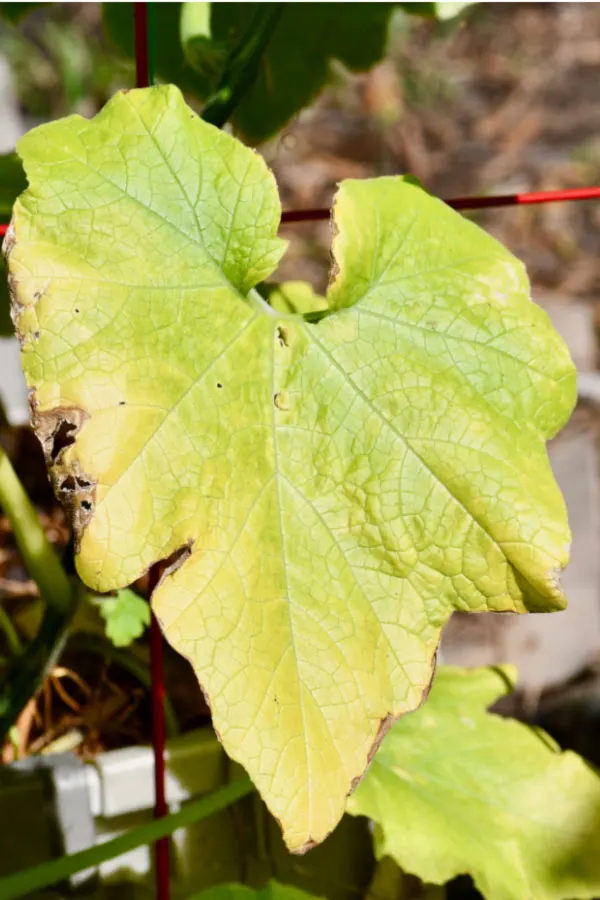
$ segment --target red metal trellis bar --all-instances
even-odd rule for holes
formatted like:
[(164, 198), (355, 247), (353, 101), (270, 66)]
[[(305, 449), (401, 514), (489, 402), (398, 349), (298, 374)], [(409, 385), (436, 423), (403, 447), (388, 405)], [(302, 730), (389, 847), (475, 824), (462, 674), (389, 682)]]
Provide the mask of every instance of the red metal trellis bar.
[[(462, 211), (509, 206), (530, 205), (554, 202), (600, 199), (600, 185), (590, 187), (500, 195), (450, 198), (445, 201), (451, 208)], [(291, 224), (303, 222), (325, 220), (330, 219), (330, 208), (314, 208), (303, 210), (294, 210), (282, 212), (281, 224)], [(7, 224), (0, 224), (0, 236), (5, 235), (7, 228)]]
[(135, 58), (136, 72), (136, 87), (141, 88), (148, 87), (153, 79), (151, 75), (149, 47), (148, 12), (148, 3), (144, 2), (135, 2), (134, 7)]
[[(591, 187), (490, 196), (450, 198), (444, 201), (455, 210), (470, 210), (508, 206), (539, 204), (553, 202), (595, 199), (600, 199), (600, 185)], [(282, 212), (281, 224), (289, 224), (310, 221), (328, 220), (331, 213), (330, 208), (314, 208), (316, 209), (296, 210)]]
[[(166, 740), (166, 730), (164, 708), (166, 690), (164, 682), (163, 643), (161, 630), (156, 616), (152, 612), (149, 631), (150, 645), (152, 739), (154, 758), (154, 775), (155, 797), (154, 815), (158, 818), (167, 815), (165, 758)], [(157, 900), (170, 900), (170, 871), (169, 838), (162, 838), (156, 842), (154, 858), (155, 866), (155, 884)], [(148, 594), (150, 599), (159, 579), (159, 569), (157, 564), (150, 569), (148, 584)]]
[[(161, 629), (153, 612), (150, 625), (151, 710), (152, 720), (152, 739), (154, 759), (155, 804), (154, 811), (155, 817), (164, 817), (168, 812), (166, 797), (166, 774), (165, 767), (166, 733), (164, 705), (165, 695), (163, 649)], [(136, 68), (136, 84), (138, 88), (148, 87), (153, 81), (151, 54), (149, 21), (150, 15), (149, 4), (145, 2), (135, 2), (134, 7), (135, 52)], [(170, 900), (170, 872), (169, 839), (164, 837), (155, 843), (155, 892), (157, 900)], [(155, 564), (149, 571), (148, 592), (150, 598), (158, 583), (160, 575), (159, 564)]]

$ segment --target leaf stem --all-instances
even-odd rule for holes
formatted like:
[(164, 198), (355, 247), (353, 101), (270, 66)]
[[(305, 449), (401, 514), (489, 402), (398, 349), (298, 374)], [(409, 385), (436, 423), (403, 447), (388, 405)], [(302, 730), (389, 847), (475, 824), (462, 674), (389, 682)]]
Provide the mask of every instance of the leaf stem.
[(241, 40), (230, 54), (216, 92), (209, 98), (201, 116), (204, 120), (220, 128), (226, 123), (246, 92), (252, 87), (258, 75), (262, 57), (285, 7), (285, 3), (260, 3), (257, 7), (248, 27)]
[(181, 810), (166, 817), (154, 820), (127, 832), (118, 837), (71, 855), (65, 856), (19, 872), (0, 880), (0, 900), (16, 900), (28, 894), (39, 891), (67, 878), (82, 870), (98, 866), (110, 859), (114, 859), (141, 846), (147, 845), (170, 835), (175, 831), (203, 820), (235, 803), (253, 790), (253, 784), (247, 779), (234, 781), (208, 796), (187, 803)]

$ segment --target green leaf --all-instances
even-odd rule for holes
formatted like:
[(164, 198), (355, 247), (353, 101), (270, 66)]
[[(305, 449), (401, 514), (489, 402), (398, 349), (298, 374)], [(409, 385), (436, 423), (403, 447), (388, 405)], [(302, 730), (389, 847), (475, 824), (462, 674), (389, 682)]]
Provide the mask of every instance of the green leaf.
[(10, 303), (7, 282), (7, 272), (1, 254), (0, 255), (0, 337), (8, 337), (14, 335), (14, 328), (10, 313)]
[[(207, 76), (194, 71), (183, 52), (181, 39), (182, 3), (152, 2), (152, 29), (150, 36), (155, 72), (160, 79), (177, 84), (182, 90), (204, 98), (209, 94), (212, 88), (212, 82)], [(109, 2), (103, 4), (103, 28), (112, 45), (125, 56), (134, 59), (135, 55), (134, 20), (134, 4), (126, 2)], [(193, 26), (201, 35), (204, 31), (202, 11), (208, 4), (199, 2), (192, 5), (199, 8), (190, 17)], [(210, 54), (214, 55), (217, 51), (211, 47)]]
[(285, 885), (270, 879), (262, 889), (254, 889), (241, 884), (222, 884), (205, 890), (192, 896), (189, 900), (310, 900), (315, 896), (290, 885)]
[(228, 55), (228, 45), (226, 39), (220, 42), (213, 39), (211, 29), (211, 2), (186, 2), (181, 4), (181, 43), (184, 56), (195, 71), (206, 79), (206, 90), (215, 89), (219, 78), (225, 67)]
[(440, 631), (453, 609), (511, 611), (562, 609), (564, 601), (557, 578), (568, 557), (569, 534), (564, 504), (549, 467), (544, 440), (563, 424), (575, 400), (575, 378), (570, 356), (543, 311), (530, 302), (524, 269), (501, 245), (441, 202), (400, 177), (343, 182), (334, 205), (336, 277), (328, 293), (329, 311), (315, 323), (276, 311), (251, 287), (274, 271), (285, 245), (276, 236), (280, 208), (274, 181), (260, 156), (193, 115), (173, 86), (120, 93), (91, 122), (75, 116), (34, 129), (19, 143), (31, 186), (15, 207), (16, 241), (10, 255), (24, 368), (36, 405), (34, 424), (45, 448), (56, 488), (73, 512), (79, 574), (100, 593), (128, 586), (158, 559), (172, 557), (169, 571), (155, 592), (152, 603), (173, 646), (190, 659), (212, 706), (213, 721), (228, 753), (246, 767), (295, 851), (322, 840), (342, 816), (345, 800), (392, 719), (417, 707), (429, 682)]
[[(26, 189), (27, 183), (22, 164), (15, 153), (0, 155), (0, 223), (6, 222), (10, 219), (13, 205), (18, 196)], [(0, 336), (4, 337), (14, 335), (14, 329), (10, 314), (10, 307), (7, 286), (7, 274), (2, 256), (0, 253)], [(14, 4), (20, 6), (26, 6), (29, 4)], [(5, 14), (3, 10), (0, 10), (1, 14)]]
[[(251, 142), (262, 141), (283, 127), (295, 113), (313, 100), (328, 81), (331, 59), (339, 60), (352, 71), (363, 71), (372, 67), (383, 55), (387, 41), (388, 23), (394, 4), (378, 3), (351, 3), (341, 7), (335, 3), (289, 3), (275, 28), (256, 79), (242, 99), (233, 116), (233, 125)], [(211, 33), (217, 47), (226, 45), (232, 50), (244, 35), (255, 12), (257, 3), (211, 4)], [(188, 33), (188, 41), (194, 37)]]
[(150, 608), (148, 603), (133, 591), (128, 589), (120, 589), (114, 597), (99, 597), (94, 601), (105, 623), (106, 635), (117, 648), (127, 646), (142, 635), (145, 629), (150, 623)]
[(35, 10), (48, 4), (42, 2), (4, 2), (0, 4), (0, 16), (12, 24), (16, 24)]
[(401, 870), (390, 856), (384, 856), (378, 861), (370, 884), (365, 895), (365, 900), (446, 900), (446, 894), (444, 886), (426, 885)]
[(580, 758), (571, 752), (561, 753), (547, 735), (525, 725), (487, 713), (486, 707), (513, 688), (514, 671), (503, 669), (462, 670), (447, 667), (439, 671), (426, 706), (394, 725), (378, 752), (367, 775), (349, 802), (349, 813), (368, 816), (376, 821), (376, 850), (378, 857), (390, 856), (406, 871), (438, 885), (462, 873), (469, 873), (486, 900), (567, 900), (597, 897), (600, 890), (600, 777)]
[(21, 161), (15, 153), (0, 155), (0, 222), (6, 222), (10, 219), (13, 205), (18, 196), (26, 189), (27, 183)]
[[(337, 3), (287, 3), (272, 35), (262, 61), (258, 76), (242, 98), (232, 118), (234, 126), (249, 142), (257, 143), (275, 134), (302, 108), (312, 102), (329, 80), (331, 62), (336, 59), (353, 72), (367, 71), (384, 56), (390, 17), (396, 7), (401, 7), (404, 12), (429, 18), (448, 19), (470, 4), (462, 3), (354, 3), (341, 6)], [(155, 19), (153, 44), (156, 73), (162, 80), (175, 83), (186, 91), (205, 101), (216, 88), (229, 58), (239, 47), (249, 28), (259, 3), (219, 3), (189, 2), (185, 3), (152, 3)], [(129, 57), (134, 57), (133, 3), (104, 3), (104, 27), (116, 47)]]

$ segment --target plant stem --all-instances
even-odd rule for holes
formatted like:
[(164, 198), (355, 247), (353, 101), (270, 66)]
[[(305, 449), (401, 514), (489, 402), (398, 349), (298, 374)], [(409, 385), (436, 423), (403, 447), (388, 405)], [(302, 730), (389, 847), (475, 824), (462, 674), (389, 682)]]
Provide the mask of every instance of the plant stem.
[(4, 608), (0, 599), (0, 627), (4, 632), (10, 650), (13, 656), (21, 656), (23, 652), (23, 646), (16, 630), (8, 614)]
[(4, 450), (0, 447), (0, 503), (11, 524), (17, 545), (28, 572), (35, 581), (45, 604), (44, 616), (38, 633), (23, 655), (15, 657), (0, 687), (0, 743), (4, 740), (25, 705), (36, 693), (46, 672), (56, 659), (62, 648), (76, 603), (76, 594)]
[(247, 779), (235, 781), (207, 796), (188, 803), (179, 811), (163, 818), (157, 819), (129, 831), (118, 837), (74, 854), (53, 860), (0, 879), (0, 900), (15, 900), (35, 891), (39, 891), (67, 878), (82, 870), (98, 866), (110, 859), (114, 859), (140, 846), (147, 845), (170, 835), (176, 830), (203, 820), (235, 803), (253, 790), (253, 784)]
[(226, 123), (246, 92), (252, 87), (258, 75), (261, 59), (284, 9), (285, 3), (259, 3), (242, 40), (230, 54), (217, 90), (207, 102), (202, 114), (204, 120), (220, 128)]
[(45, 604), (64, 616), (70, 615), (75, 603), (74, 593), (70, 582), (17, 476), (5, 451), (0, 447), (0, 505), (8, 518), (14, 534), (17, 545), (27, 571), (38, 587), (41, 597)]
[(47, 672), (54, 664), (63, 648), (71, 620), (71, 615), (65, 615), (51, 607), (47, 606), (37, 635), (22, 655), (14, 658), (0, 686), (0, 744), (3, 742), (25, 706), (37, 692)]

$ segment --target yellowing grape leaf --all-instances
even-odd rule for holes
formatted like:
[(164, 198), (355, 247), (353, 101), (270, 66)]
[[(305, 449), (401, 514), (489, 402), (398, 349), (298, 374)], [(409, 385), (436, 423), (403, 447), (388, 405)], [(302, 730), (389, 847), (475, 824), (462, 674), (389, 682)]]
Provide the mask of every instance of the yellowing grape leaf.
[(156, 561), (178, 555), (153, 597), (153, 606), (172, 645), (190, 659), (211, 705), (214, 724), (228, 753), (245, 766), (296, 852), (322, 840), (341, 818), (346, 800), (392, 720), (420, 704), (431, 678), (440, 630), (453, 610), (554, 610), (565, 605), (557, 577), (568, 556), (569, 533), (563, 501), (549, 468), (544, 441), (564, 423), (575, 399), (574, 367), (545, 314), (530, 301), (524, 267), (476, 226), (401, 177), (342, 183), (335, 204), (335, 277), (328, 293), (329, 309), (303, 315), (277, 312), (252, 287), (275, 269), (285, 245), (276, 237), (280, 208), (274, 180), (259, 155), (197, 118), (173, 86), (117, 94), (91, 122), (76, 115), (32, 130), (18, 145), (31, 186), (18, 202), (6, 244), (25, 373), (35, 402), (35, 426), (44, 446), (57, 490), (71, 509), (78, 539), (77, 568), (84, 582), (101, 592), (128, 586)]
[(402, 869), (430, 883), (441, 884), (462, 873), (469, 873), (486, 900), (569, 900), (598, 897), (600, 890), (600, 777), (579, 757), (571, 752), (561, 753), (548, 736), (526, 725), (488, 713), (485, 708), (513, 688), (514, 672), (508, 668), (464, 670), (445, 667), (439, 670), (426, 706), (394, 725), (380, 748), (365, 779), (349, 801), (349, 812), (368, 816), (376, 821), (375, 847), (378, 857), (392, 857)]

